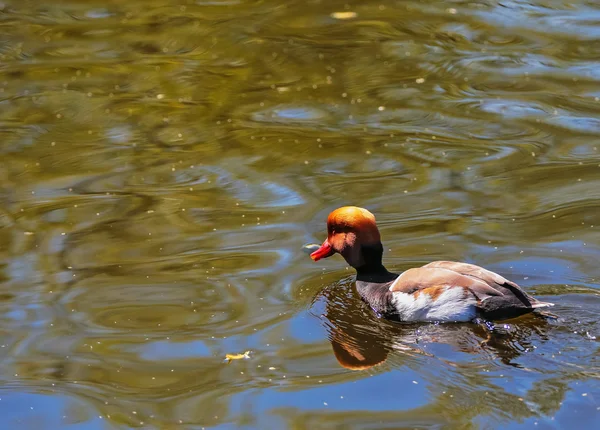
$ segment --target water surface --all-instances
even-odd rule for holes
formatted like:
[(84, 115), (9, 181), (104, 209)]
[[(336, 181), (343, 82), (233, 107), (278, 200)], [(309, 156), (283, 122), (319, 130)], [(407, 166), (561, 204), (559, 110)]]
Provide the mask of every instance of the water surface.
[[(600, 6), (587, 0), (427, 1), (128, 1), (53, 1), (0, 1), (0, 416), (7, 429), (244, 428), (276, 429), (289, 428), (590, 428), (600, 420), (599, 312), (600, 308)], [(324, 240), (326, 215), (346, 203), (367, 207), (377, 215), (385, 246), (385, 264), (396, 272), (440, 258), (474, 262), (507, 276), (543, 300), (555, 302), (555, 320), (533, 314), (501, 324), (492, 341), (482, 344), (487, 334), (475, 325), (397, 325), (376, 318), (355, 295), (351, 272), (339, 256), (314, 264), (301, 250), (302, 244)], [(252, 351), (250, 359), (224, 363), (225, 354)]]

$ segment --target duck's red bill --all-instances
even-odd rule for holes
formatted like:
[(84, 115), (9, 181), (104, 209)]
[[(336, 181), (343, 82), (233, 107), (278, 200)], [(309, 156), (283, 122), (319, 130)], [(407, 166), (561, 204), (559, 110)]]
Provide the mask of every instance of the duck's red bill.
[(327, 240), (325, 240), (319, 249), (318, 249), (309, 255), (313, 259), (313, 261), (317, 261), (323, 258), (326, 258), (334, 254), (335, 252), (331, 245), (329, 244)]

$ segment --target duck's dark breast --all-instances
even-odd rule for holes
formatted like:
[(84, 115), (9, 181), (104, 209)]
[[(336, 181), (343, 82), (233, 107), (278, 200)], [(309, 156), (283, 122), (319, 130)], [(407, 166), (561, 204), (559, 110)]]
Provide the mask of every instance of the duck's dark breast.
[(356, 287), (361, 299), (365, 302), (378, 314), (388, 319), (398, 319), (397, 310), (392, 302), (392, 293), (388, 290), (393, 281), (391, 282), (377, 284), (373, 283), (368, 283), (360, 281), (356, 281)]

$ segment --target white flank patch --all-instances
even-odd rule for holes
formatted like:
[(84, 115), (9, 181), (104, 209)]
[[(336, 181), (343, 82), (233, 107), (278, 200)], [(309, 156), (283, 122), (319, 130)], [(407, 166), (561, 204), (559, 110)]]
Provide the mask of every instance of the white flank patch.
[(469, 295), (465, 297), (463, 288), (458, 288), (446, 287), (445, 291), (436, 298), (435, 302), (429, 294), (421, 293), (416, 299), (413, 295), (400, 292), (394, 292), (392, 302), (397, 310), (402, 321), (427, 321), (462, 322), (471, 321), (476, 315), (475, 302), (475, 298)]

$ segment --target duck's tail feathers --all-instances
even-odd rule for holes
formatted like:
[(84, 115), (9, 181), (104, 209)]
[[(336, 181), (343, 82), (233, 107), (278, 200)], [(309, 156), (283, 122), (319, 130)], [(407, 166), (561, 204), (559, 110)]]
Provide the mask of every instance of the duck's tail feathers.
[(532, 308), (537, 309), (541, 308), (552, 307), (556, 305), (554, 303), (538, 301), (536, 301), (531, 304), (531, 306)]
[[(547, 318), (553, 319), (556, 320), (560, 317), (544, 309), (545, 308), (553, 307), (555, 303), (537, 301), (534, 303), (532, 303), (532, 308), (536, 309), (538, 314), (539, 314)], [(543, 310), (538, 310), (541, 309)]]

